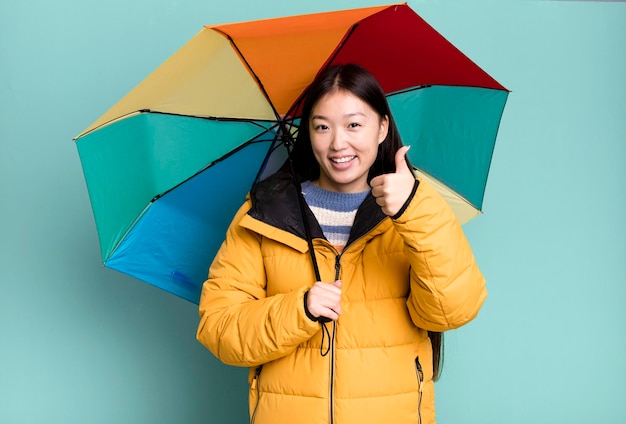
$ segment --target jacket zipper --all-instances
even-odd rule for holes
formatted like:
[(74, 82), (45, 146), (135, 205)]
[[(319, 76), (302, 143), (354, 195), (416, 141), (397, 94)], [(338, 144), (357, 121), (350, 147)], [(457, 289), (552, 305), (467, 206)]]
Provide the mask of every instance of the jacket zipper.
[(419, 361), (419, 357), (416, 357), (415, 360), (416, 373), (418, 381), (418, 406), (417, 410), (418, 420), (418, 424), (422, 424), (421, 409), (422, 397), (423, 391), (424, 375), (422, 367)]
[(333, 322), (332, 325), (331, 349), (330, 368), (330, 382), (329, 391), (330, 389), (329, 398), (329, 423), (332, 424), (334, 423), (334, 390), (335, 368), (335, 349), (334, 342), (335, 336), (336, 322)]
[[(336, 320), (332, 324), (332, 335), (330, 339), (331, 346), (330, 347), (331, 351), (330, 374), (330, 418), (329, 420), (330, 424), (334, 424), (334, 392), (335, 370), (335, 344), (336, 324)], [(338, 280), (340, 275), (341, 266), (340, 264), (341, 254), (336, 255), (335, 270), (335, 280)]]
[(260, 379), (260, 374), (262, 369), (262, 365), (257, 367), (255, 373), (251, 386), (251, 390), (256, 390), (257, 394), (256, 402), (251, 418), (251, 424), (254, 424), (258, 407), (259, 407), (260, 399), (259, 383)]

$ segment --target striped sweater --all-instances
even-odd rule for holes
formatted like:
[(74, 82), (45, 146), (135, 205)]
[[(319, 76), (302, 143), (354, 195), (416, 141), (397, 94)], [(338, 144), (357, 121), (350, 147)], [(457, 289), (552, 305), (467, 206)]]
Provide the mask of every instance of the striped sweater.
[(355, 218), (357, 210), (370, 191), (369, 190), (358, 193), (343, 193), (326, 190), (314, 185), (311, 181), (302, 182), (302, 192), (307, 203), (320, 225), (326, 239), (340, 251), (344, 248), (349, 238), (351, 228)]

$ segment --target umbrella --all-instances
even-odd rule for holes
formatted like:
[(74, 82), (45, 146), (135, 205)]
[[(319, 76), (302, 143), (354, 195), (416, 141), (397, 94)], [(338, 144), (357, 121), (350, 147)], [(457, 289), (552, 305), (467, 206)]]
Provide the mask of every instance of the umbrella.
[(276, 171), (286, 160), (285, 142), (293, 138), (299, 122), (300, 98), (319, 70), (335, 64), (358, 63), (374, 74), (384, 89), (405, 144), (410, 144), (409, 158), (421, 176), (430, 180), (450, 203), (462, 223), (480, 213), (494, 145), (508, 90), (463, 54), (404, 3), (220, 25), (206, 26), (123, 98), (75, 138), (91, 202), (105, 266), (130, 275), (197, 304), (209, 266), (224, 237), (227, 226), (254, 182)]

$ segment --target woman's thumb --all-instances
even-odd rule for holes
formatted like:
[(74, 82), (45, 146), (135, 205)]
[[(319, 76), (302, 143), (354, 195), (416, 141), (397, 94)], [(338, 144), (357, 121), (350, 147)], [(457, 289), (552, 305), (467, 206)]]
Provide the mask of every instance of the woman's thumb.
[(407, 163), (406, 155), (410, 147), (411, 146), (404, 146), (397, 150), (395, 157), (396, 167), (396, 173), (402, 172), (406, 170), (409, 170), (408, 161)]

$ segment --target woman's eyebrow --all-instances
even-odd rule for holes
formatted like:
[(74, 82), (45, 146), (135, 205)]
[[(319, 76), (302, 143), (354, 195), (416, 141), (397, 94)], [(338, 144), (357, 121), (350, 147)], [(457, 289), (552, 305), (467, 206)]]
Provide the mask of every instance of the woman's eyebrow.
[[(345, 118), (347, 118), (355, 116), (366, 116), (366, 114), (361, 112), (350, 112), (352, 113), (347, 113), (342, 116)], [(330, 119), (323, 115), (316, 114), (316, 115), (311, 116), (310, 120), (318, 119), (326, 120)]]

